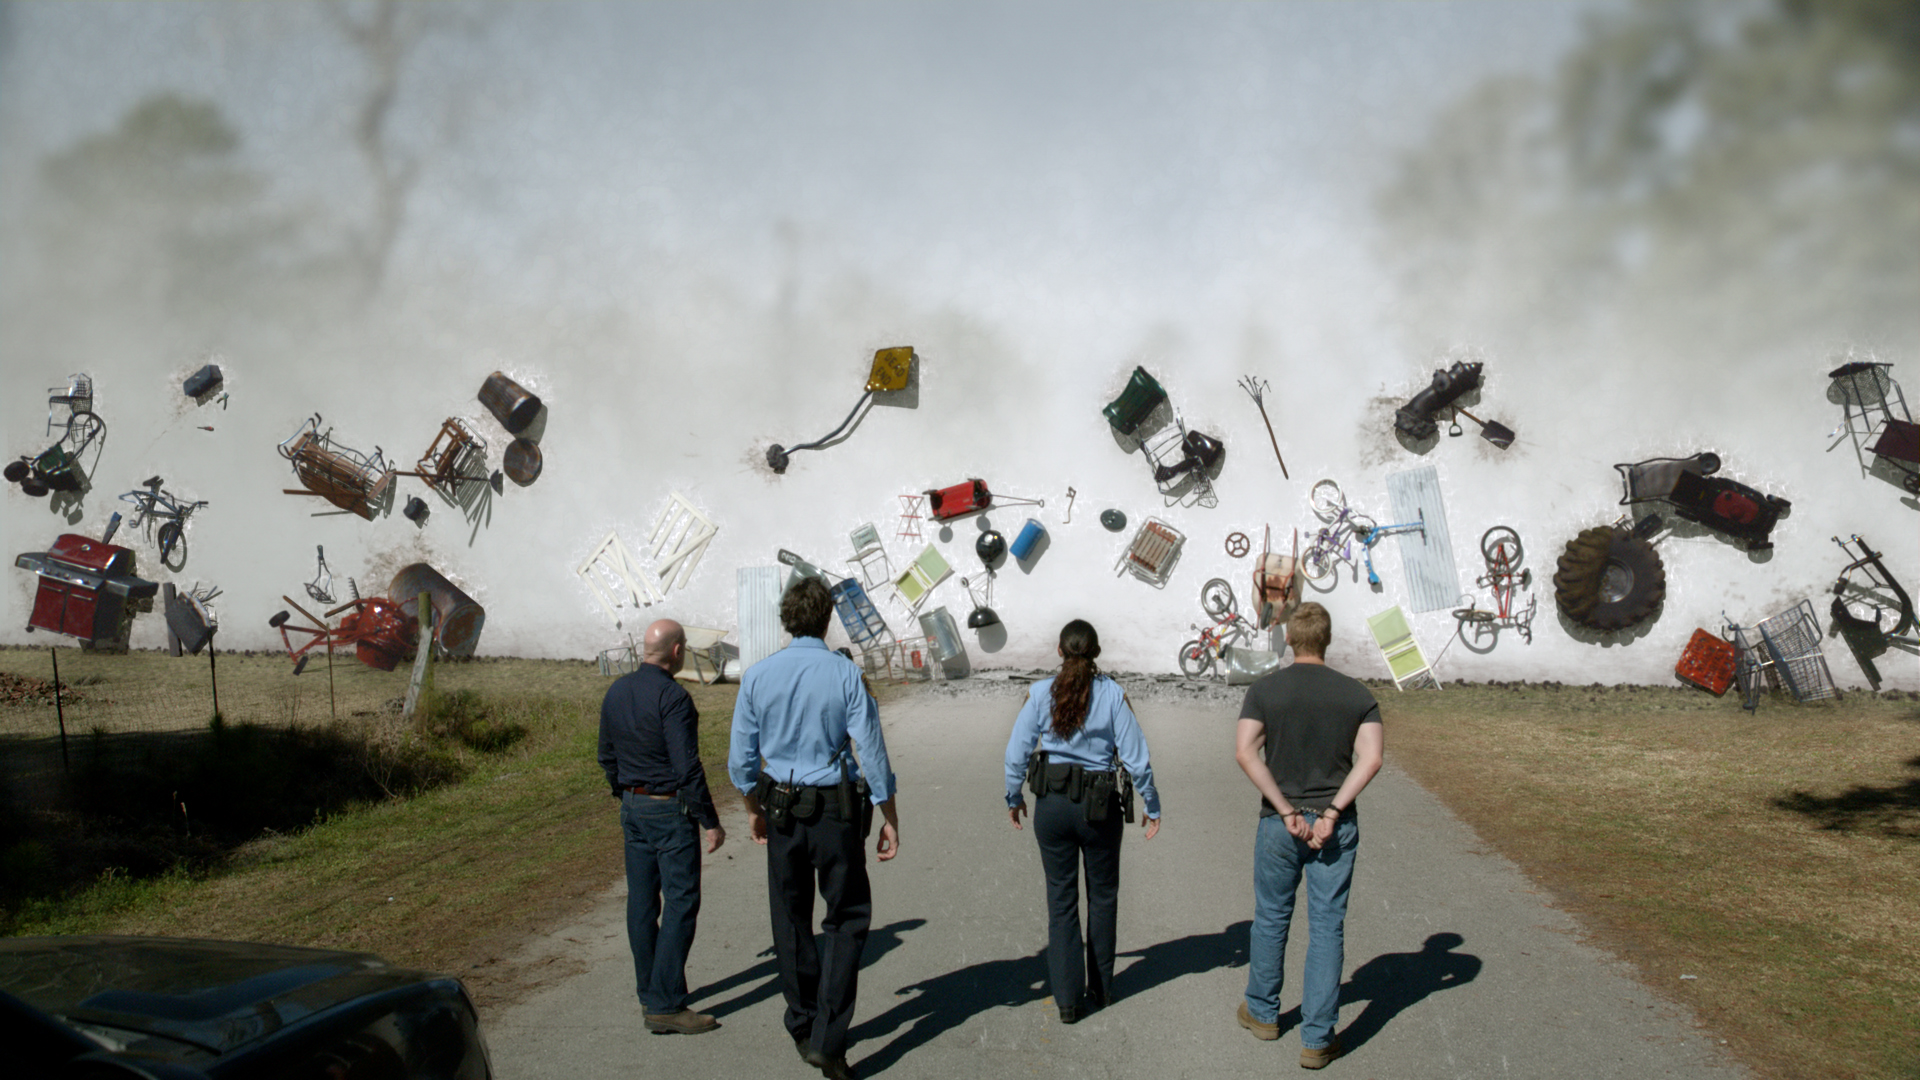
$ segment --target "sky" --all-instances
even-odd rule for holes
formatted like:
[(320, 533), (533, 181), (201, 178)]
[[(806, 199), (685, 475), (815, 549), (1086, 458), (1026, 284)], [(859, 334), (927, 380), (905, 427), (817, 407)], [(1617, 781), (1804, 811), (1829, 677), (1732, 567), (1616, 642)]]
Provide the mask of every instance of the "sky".
[[(1580, 6), (1545, 3), (1298, 3), (1254, 4), (579, 3), (427, 5), (425, 30), (405, 67), (394, 118), (396, 142), (423, 159), (423, 175), (399, 254), (405, 268), (480, 273), (497, 288), (591, 306), (705, 276), (763, 287), (797, 271), (864, 274), (937, 303), (959, 296), (987, 311), (1022, 306), (1058, 277), (1109, 284), (1066, 299), (1093, 320), (1170, 305), (1326, 304), (1289, 283), (1327, 272), (1363, 289), (1367, 198), (1392, 152), (1418, 134), (1432, 107), (1489, 71), (1548, 65), (1577, 28)], [(30, 161), (111, 126), (141, 97), (166, 89), (214, 101), (240, 130), (245, 152), (284, 203), (352, 205), (367, 185), (350, 136), (363, 68), (319, 5), (10, 3), (0, 70), (0, 146), (10, 163)], [(26, 172), (6, 169), (13, 199)]]

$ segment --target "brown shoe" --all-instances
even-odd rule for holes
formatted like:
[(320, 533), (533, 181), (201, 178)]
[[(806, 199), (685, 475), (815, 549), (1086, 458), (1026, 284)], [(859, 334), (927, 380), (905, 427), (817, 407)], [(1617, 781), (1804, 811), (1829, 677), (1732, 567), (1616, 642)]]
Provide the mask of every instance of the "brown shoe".
[(695, 1034), (710, 1031), (720, 1026), (714, 1015), (695, 1013), (690, 1009), (682, 1009), (676, 1012), (663, 1014), (644, 1013), (645, 1028), (653, 1034)]
[(1322, 1069), (1345, 1052), (1336, 1036), (1326, 1047), (1315, 1049), (1302, 1048), (1300, 1066), (1306, 1069)]
[(1238, 1023), (1262, 1041), (1273, 1041), (1279, 1038), (1279, 1023), (1264, 1023), (1253, 1018), (1243, 998), (1238, 1007)]

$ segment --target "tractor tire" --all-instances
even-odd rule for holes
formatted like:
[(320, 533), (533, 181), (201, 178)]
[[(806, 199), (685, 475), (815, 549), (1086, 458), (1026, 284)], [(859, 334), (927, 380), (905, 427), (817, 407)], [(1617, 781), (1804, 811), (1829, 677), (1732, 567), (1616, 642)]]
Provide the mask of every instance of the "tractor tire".
[(1646, 620), (1665, 598), (1666, 577), (1662, 560), (1647, 540), (1605, 526), (1585, 530), (1569, 542), (1560, 558), (1554, 580), (1556, 603), (1569, 619), (1582, 626), (1603, 631), (1620, 631)]
[(24, 460), (17, 460), (7, 464), (4, 469), (5, 480), (10, 483), (19, 483), (30, 475), (30, 464)]

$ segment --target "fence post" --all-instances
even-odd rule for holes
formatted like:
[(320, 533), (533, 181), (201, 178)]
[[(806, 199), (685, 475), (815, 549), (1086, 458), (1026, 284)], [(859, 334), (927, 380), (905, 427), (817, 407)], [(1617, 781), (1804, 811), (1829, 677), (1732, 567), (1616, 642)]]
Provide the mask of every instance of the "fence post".
[(432, 692), (432, 675), (433, 655), (436, 650), (434, 635), (434, 614), (430, 594), (423, 592), (417, 597), (417, 615), (420, 626), (418, 647), (413, 671), (403, 710), (403, 717), (420, 722), (430, 710), (424, 707)]
[(57, 647), (50, 644), (49, 653), (52, 663), (56, 712), (59, 728), (63, 770), (63, 774), (70, 774), (70, 765), (67, 732), (64, 723), (64, 714), (57, 658)]

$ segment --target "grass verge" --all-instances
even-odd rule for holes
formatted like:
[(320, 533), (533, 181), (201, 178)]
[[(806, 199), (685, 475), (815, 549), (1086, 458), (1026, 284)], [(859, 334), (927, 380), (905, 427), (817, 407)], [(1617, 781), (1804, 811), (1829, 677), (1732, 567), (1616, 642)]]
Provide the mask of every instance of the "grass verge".
[[(608, 681), (587, 664), (517, 661), (442, 669), (440, 706), (424, 734), (386, 713), (358, 716), (341, 733), (361, 756), (348, 764), (379, 782), (369, 797), (340, 803), (293, 826), (260, 831), (236, 846), (132, 873), (116, 863), (82, 886), (20, 904), (8, 913), (11, 933), (115, 933), (256, 940), (373, 951), (397, 963), (460, 974), (484, 1005), (512, 996), (526, 975), (494, 962), (524, 938), (576, 909), (619, 877), (622, 861), (615, 808), (596, 760), (598, 709)], [(721, 785), (735, 686), (689, 687), (701, 711), (701, 752), (714, 784)], [(309, 740), (335, 727), (272, 732), (233, 721), (220, 732), (168, 736), (202, 746), (211, 741)], [(407, 783), (391, 766), (423, 755), (444, 765), (430, 783)], [(297, 773), (282, 777), (296, 804), (301, 783)], [(247, 759), (217, 754), (226, 769)], [(266, 677), (290, 679), (281, 663)], [(222, 659), (223, 705), (230, 675)], [(391, 752), (408, 742), (415, 754)]]
[(1390, 757), (1583, 920), (1598, 941), (1635, 964), (1652, 988), (1688, 1006), (1760, 1075), (1782, 1079), (1920, 1077), (1920, 888), (1920, 704), (1852, 695), (1844, 702), (1798, 705), (1775, 699), (1748, 715), (1733, 701), (1682, 689), (1495, 685), (1450, 687), (1440, 694), (1382, 694)]

